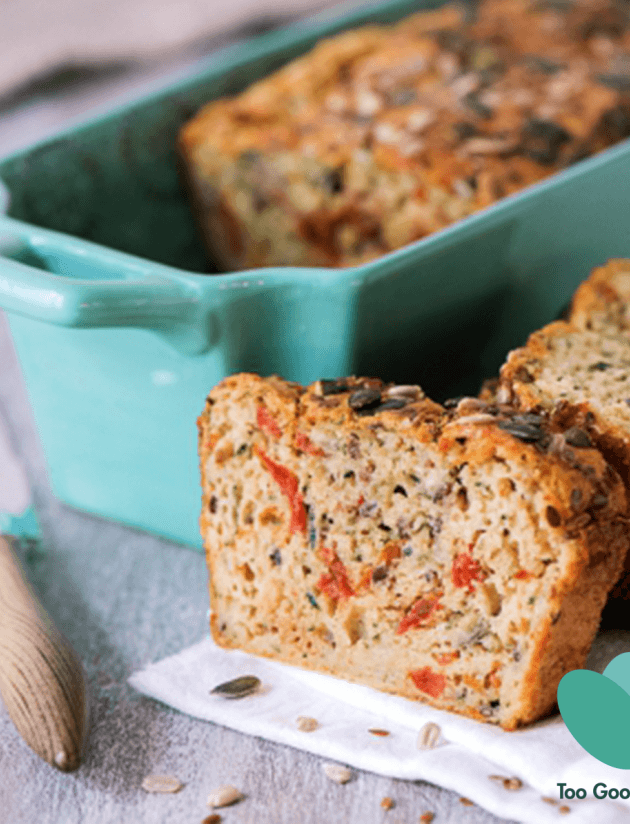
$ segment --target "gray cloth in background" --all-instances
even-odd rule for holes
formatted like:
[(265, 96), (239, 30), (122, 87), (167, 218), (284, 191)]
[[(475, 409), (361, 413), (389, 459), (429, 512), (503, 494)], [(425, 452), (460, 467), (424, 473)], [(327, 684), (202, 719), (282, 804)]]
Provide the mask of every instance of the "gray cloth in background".
[[(364, 824), (386, 821), (390, 824), (416, 824), (423, 811), (435, 812), (435, 824), (496, 824), (497, 818), (477, 808), (464, 806), (456, 795), (421, 782), (403, 782), (362, 773), (342, 788), (324, 777), (319, 758), (185, 716), (136, 694), (125, 682), (131, 672), (196, 642), (207, 632), (207, 577), (203, 555), (160, 539), (71, 510), (54, 499), (47, 484), (45, 463), (5, 319), (0, 313), (0, 413), (8, 425), (27, 469), (44, 536), (44, 549), (24, 559), (30, 579), (48, 611), (73, 644), (85, 663), (92, 697), (91, 730), (86, 761), (76, 774), (60, 774), (39, 760), (22, 742), (0, 702), (0, 824), (161, 824), (195, 824), (209, 814), (206, 797), (218, 784), (233, 783), (247, 795), (245, 801), (221, 813), (226, 824)], [(244, 32), (219, 33), (248, 19), (260, 20), (273, 13), (295, 14), (326, 5), (325, 0), (299, 0), (283, 7), (254, 0), (192, 0), (163, 3), (66, 0), (61, 4), (32, 0), (5, 0), (0, 9), (3, 47), (0, 54), (0, 157), (50, 135), (94, 109), (137, 96), (161, 77), (193, 70), (201, 56)], [(176, 775), (186, 786), (176, 795), (148, 795), (139, 788), (144, 776), (158, 773)], [(396, 807), (387, 814), (379, 804), (384, 795), (394, 799)]]

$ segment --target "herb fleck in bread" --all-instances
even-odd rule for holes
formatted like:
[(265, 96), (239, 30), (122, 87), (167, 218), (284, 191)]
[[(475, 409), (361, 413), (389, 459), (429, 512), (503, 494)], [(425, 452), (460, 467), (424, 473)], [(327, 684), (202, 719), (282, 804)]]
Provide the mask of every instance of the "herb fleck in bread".
[(209, 565), (213, 636), (218, 644), (314, 669), (512, 729), (546, 715), (555, 705), (557, 684), (565, 672), (583, 666), (608, 593), (620, 573), (627, 547), (625, 490), (618, 476), (596, 449), (569, 443), (570, 437), (548, 424), (544, 415), (516, 415), (513, 408), (466, 398), (450, 411), (426, 398), (418, 387), (388, 387), (373, 379), (320, 382), (306, 388), (277, 379), (238, 374), (221, 382), (210, 394), (198, 424), (203, 497), (201, 524)]

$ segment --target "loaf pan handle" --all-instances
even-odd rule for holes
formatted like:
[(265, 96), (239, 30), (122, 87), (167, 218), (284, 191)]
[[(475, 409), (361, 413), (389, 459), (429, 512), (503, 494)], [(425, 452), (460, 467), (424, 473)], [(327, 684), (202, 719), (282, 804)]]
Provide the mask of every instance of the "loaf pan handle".
[(68, 327), (87, 328), (120, 326), (149, 329), (163, 336), (177, 349), (186, 354), (201, 354), (211, 347), (212, 330), (204, 317), (200, 287), (195, 283), (196, 277), (182, 275), (176, 270), (45, 230), (35, 230), (17, 221), (5, 218), (0, 221), (0, 308), (45, 322)]

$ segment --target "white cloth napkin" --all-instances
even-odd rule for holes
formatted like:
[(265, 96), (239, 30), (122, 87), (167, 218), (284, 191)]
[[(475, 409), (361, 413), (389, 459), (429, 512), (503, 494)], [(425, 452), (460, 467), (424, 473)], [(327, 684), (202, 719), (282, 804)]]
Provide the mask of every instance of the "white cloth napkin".
[[(361, 769), (402, 779), (425, 780), (459, 793), (498, 816), (514, 821), (542, 824), (567, 820), (574, 824), (630, 824), (630, 801), (595, 800), (592, 788), (598, 781), (619, 789), (630, 786), (630, 771), (608, 767), (587, 754), (573, 739), (559, 715), (520, 731), (507, 733), (491, 725), (483, 724), (345, 681), (264, 660), (236, 651), (223, 651), (208, 638), (178, 654), (151, 665), (128, 680), (135, 689), (192, 716), (304, 750)], [(260, 692), (234, 701), (209, 694), (213, 686), (241, 675), (256, 675), (263, 681)], [(601, 670), (612, 656), (630, 649), (630, 633), (615, 634), (613, 647), (609, 638), (600, 637), (594, 649)], [(422, 751), (417, 748), (418, 731), (429, 721), (439, 724), (443, 740), (437, 748)], [(585, 788), (589, 794), (585, 800), (559, 801), (558, 781), (572, 788)], [(295, 721), (300, 715), (315, 718), (321, 726), (313, 732), (300, 732)], [(519, 790), (507, 790), (494, 776), (518, 777), (523, 783)], [(389, 730), (387, 737), (370, 734), (372, 728)], [(570, 809), (569, 819), (560, 808), (566, 804)], [(554, 804), (541, 800), (545, 797), (558, 801)]]

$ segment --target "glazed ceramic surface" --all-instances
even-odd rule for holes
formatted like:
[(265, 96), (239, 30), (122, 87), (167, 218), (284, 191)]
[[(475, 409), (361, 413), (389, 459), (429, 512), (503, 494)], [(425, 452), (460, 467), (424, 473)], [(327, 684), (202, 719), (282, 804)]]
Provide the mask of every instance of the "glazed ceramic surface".
[(495, 374), (509, 349), (522, 343), (528, 332), (557, 316), (589, 269), (611, 257), (630, 256), (630, 146), (621, 144), (437, 234), (360, 267), (345, 269), (274, 268), (216, 276), (210, 275), (178, 176), (174, 145), (179, 126), (205, 101), (236, 92), (306, 50), (324, 35), (370, 20), (391, 21), (420, 8), (418, 3), (397, 1), (343, 14), (316, 18), (217, 53), (195, 76), (0, 162), (0, 178), (10, 193), (9, 216), (0, 219), (0, 307), (7, 311), (56, 495), (71, 505), (197, 546), (200, 499), (195, 421), (213, 384), (236, 370), (275, 373), (300, 382), (355, 373), (420, 384), (436, 399), (477, 390), (482, 378)]

